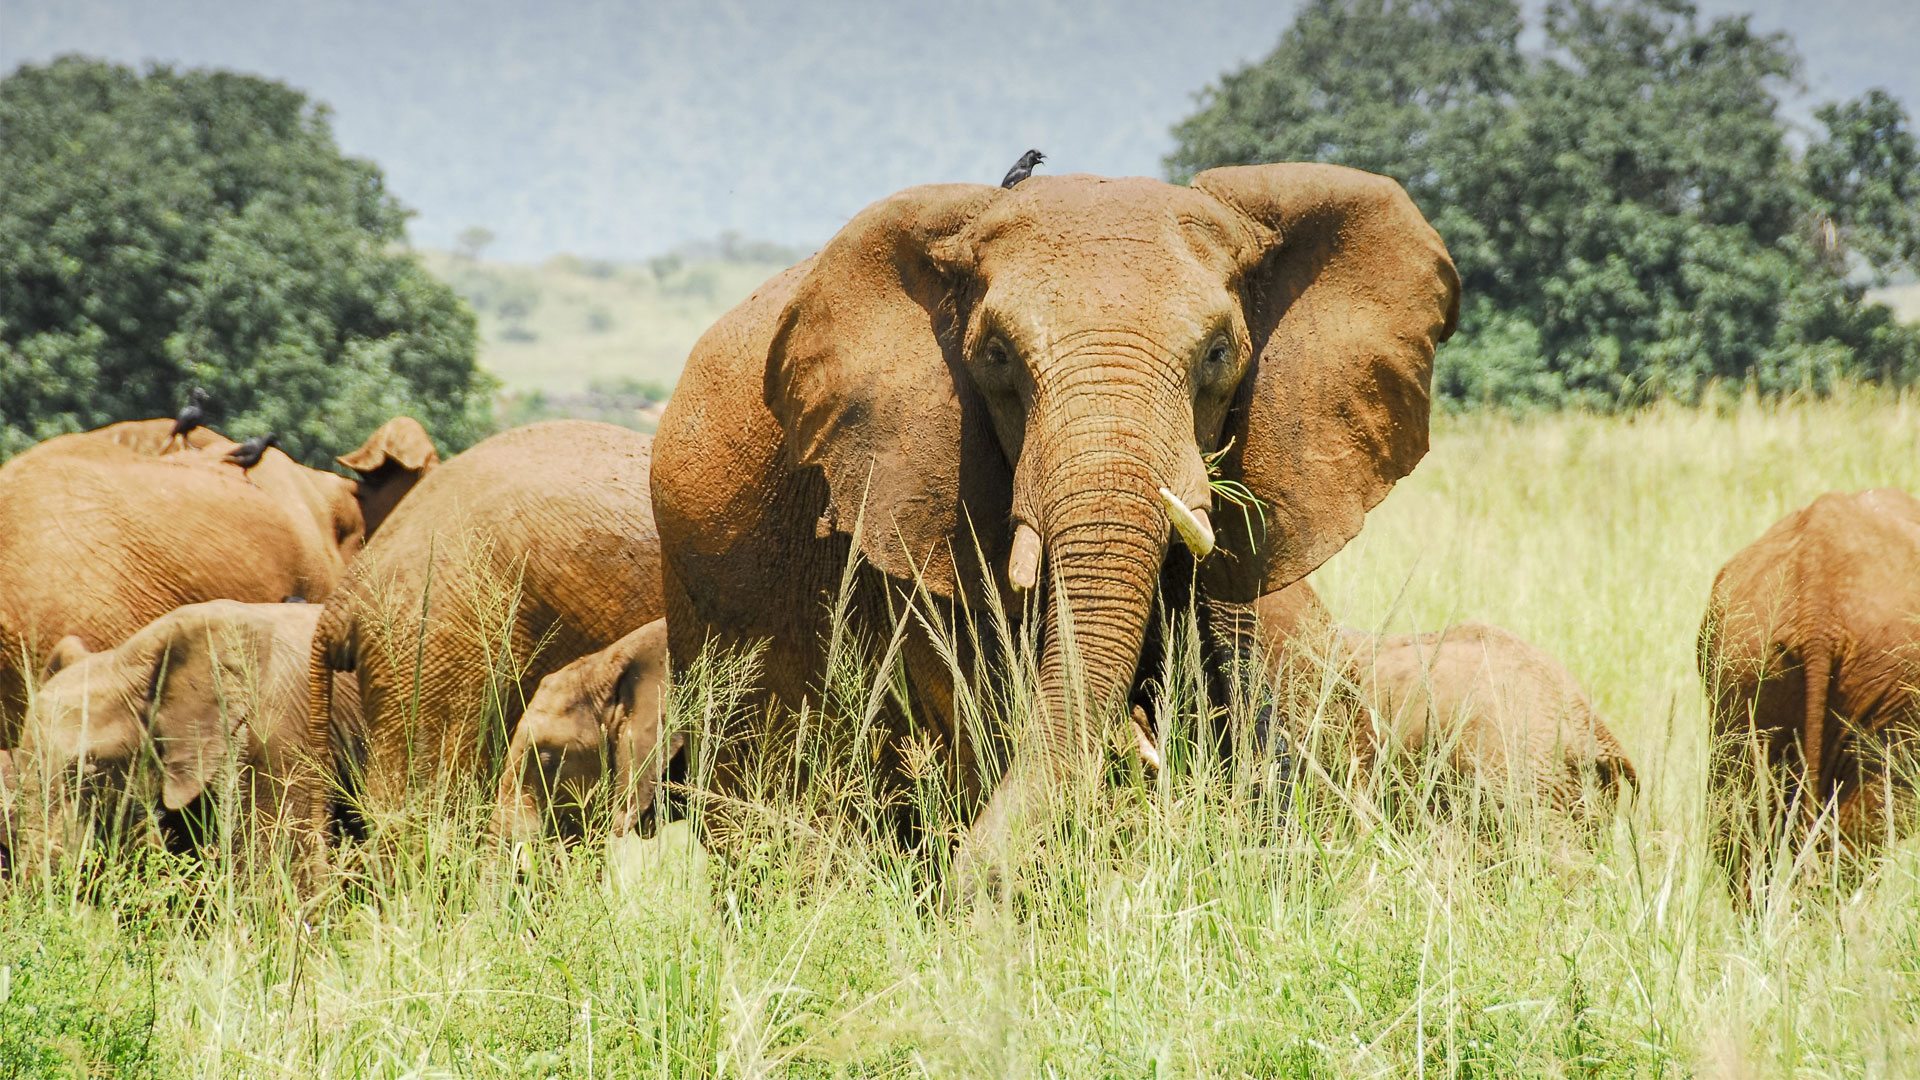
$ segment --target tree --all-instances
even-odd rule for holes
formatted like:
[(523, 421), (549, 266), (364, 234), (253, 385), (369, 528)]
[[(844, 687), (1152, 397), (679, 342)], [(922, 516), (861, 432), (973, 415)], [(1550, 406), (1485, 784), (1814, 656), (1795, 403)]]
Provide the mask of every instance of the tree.
[(236, 437), (275, 429), (290, 452), (314, 464), (353, 444), (392, 414), (406, 411), (426, 423), (446, 449), (458, 449), (486, 432), (491, 379), (476, 367), (473, 315), (404, 248), (406, 210), (389, 194), (375, 165), (340, 154), (325, 110), (284, 84), (226, 72), (151, 67), (144, 75), (124, 66), (71, 57), (17, 70), (0, 82), (0, 456), (52, 435), (126, 418), (172, 414), (193, 384), (212, 393), (211, 421)]
[(482, 226), (470, 226), (460, 232), (455, 241), (455, 255), (470, 262), (477, 261), (486, 248), (490, 246), (496, 238), (492, 231)]
[(1892, 249), (1875, 238), (1914, 234), (1897, 211), (1913, 177), (1897, 141), (1905, 116), (1888, 98), (1828, 121), (1842, 135), (1796, 159), (1777, 97), (1797, 76), (1798, 59), (1784, 36), (1756, 34), (1742, 17), (1703, 22), (1685, 0), (1561, 0), (1544, 11), (1544, 48), (1521, 48), (1522, 17), (1513, 0), (1311, 0), (1266, 59), (1223, 78), (1179, 126), (1168, 167), (1177, 179), (1217, 165), (1283, 160), (1335, 161), (1399, 177), (1449, 244), (1463, 278), (1462, 333), (1441, 353), (1435, 383), (1444, 402), (1622, 406), (1654, 396), (1695, 397), (1714, 381), (1738, 381), (1775, 392), (1854, 376), (1905, 380), (1920, 372), (1920, 333), (1893, 324), (1885, 309), (1866, 304), (1844, 261), (1822, 253), (1823, 214), (1856, 242), (1856, 255), (1882, 261)]

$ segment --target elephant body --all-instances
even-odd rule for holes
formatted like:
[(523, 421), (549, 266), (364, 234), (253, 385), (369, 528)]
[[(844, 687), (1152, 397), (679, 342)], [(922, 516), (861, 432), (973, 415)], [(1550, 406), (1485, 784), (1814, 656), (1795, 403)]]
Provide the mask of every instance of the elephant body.
[[(852, 555), (860, 557), (846, 613), (851, 642), (884, 651), (909, 607), (960, 632), (956, 665), (911, 617), (898, 648), (910, 707), (884, 707), (874, 723), (879, 776), (901, 782), (904, 742), (931, 742), (976, 821), (961, 860), (1000, 848), (1009, 829), (1094, 755), (1139, 684), (1156, 602), (1199, 608), (1222, 673), (1254, 660), (1252, 601), (1309, 573), (1357, 532), (1365, 513), (1424, 454), (1432, 355), (1457, 313), (1457, 279), (1440, 240), (1392, 180), (1326, 165), (1279, 165), (1212, 170), (1183, 185), (1082, 176), (1036, 177), (1010, 190), (959, 184), (910, 189), (863, 210), (816, 256), (778, 276), (715, 325), (696, 346), (659, 428), (654, 493), (661, 526), (670, 655), (682, 672), (707, 648), (765, 650), (742, 728), (700, 750), (721, 795), (752, 796), (753, 777), (800, 780), (789, 733), (794, 711), (823, 700), (835, 599)], [(966, 645), (993, 601), (1041, 620), (1043, 636), (1032, 725), (963, 734), (954, 673), (981, 669)], [(1262, 512), (1211, 504), (1212, 470), (1255, 493)], [(1011, 764), (998, 782), (980, 764), (989, 752)]]
[(1700, 633), (1699, 666), (1712, 708), (1709, 794), (1717, 809), (1717, 851), (1738, 882), (1746, 882), (1751, 858), (1770, 850), (1791, 818), (1831, 812), (1840, 841), (1848, 851), (1869, 850), (1911, 811), (1910, 770), (1920, 730), (1920, 548), (1920, 501), (1899, 490), (1879, 489), (1855, 493), (1828, 493), (1779, 521), (1719, 571)]
[(514, 429), (485, 440), (434, 470), (400, 506), (364, 551), (329, 602), (315, 637), (310, 678), (310, 746), (322, 749), (339, 738), (327, 728), (326, 696), (335, 671), (354, 671), (365, 718), (364, 736), (349, 740), (344, 775), (331, 778), (377, 809), (397, 809), (424, 786), (446, 778), (479, 783), (481, 762), (497, 759), (539, 680), (575, 658), (608, 646), (629, 630), (661, 616), (659, 554), (649, 495), (650, 438), (610, 424), (555, 420)]
[(537, 835), (550, 827), (567, 838), (583, 835), (602, 800), (611, 800), (611, 831), (615, 836), (631, 831), (645, 819), (656, 817), (655, 801), (659, 784), (685, 740), (676, 731), (664, 746), (660, 742), (665, 714), (668, 662), (665, 623), (657, 619), (601, 650), (583, 657), (543, 679), (515, 730), (500, 781), (494, 829), (500, 835)]
[(1620, 790), (1637, 782), (1637, 774), (1626, 753), (1571, 673), (1551, 655), (1502, 628), (1482, 623), (1462, 623), (1434, 633), (1379, 636), (1348, 630), (1341, 633), (1347, 668), (1364, 706), (1360, 745), (1372, 755), (1389, 755), (1414, 771), (1439, 754), (1448, 780), (1476, 787), (1496, 804), (1531, 803), (1578, 821), (1592, 821), (1611, 808)]
[[(134, 421), (48, 440), (0, 466), (0, 746), (11, 745), (25, 701), (25, 675), (37, 668), (52, 643), (72, 634), (93, 650), (111, 647), (176, 607), (213, 599), (269, 603), (289, 598), (324, 599), (361, 546), (366, 529), (362, 501), (392, 504), (433, 461), (431, 443), (411, 419), (397, 418), (356, 452), (381, 471), (358, 481), (301, 466), (274, 449), (248, 474), (222, 459), (236, 445), (204, 427), (167, 450), (171, 420)], [(404, 444), (418, 469), (390, 465), (385, 448)]]
[[(278, 841), (307, 839), (279, 831), (277, 827), (302, 828), (314, 815), (302, 801), (313, 786), (301, 779), (314, 765), (306, 753), (307, 660), (320, 607), (308, 604), (252, 604), (221, 600), (184, 606), (160, 617), (114, 648), (93, 652), (78, 637), (63, 638), (53, 649), (14, 757), (31, 784), (21, 809), (37, 812), (33, 833), (47, 837), (56, 853), (65, 843), (58, 832), (48, 833), (44, 814), (65, 799), (71, 779), (83, 776), (84, 816), (104, 813), (179, 824), (189, 815), (212, 808), (231, 826), (228, 836), (252, 836), (261, 850)], [(337, 727), (349, 731), (358, 725), (357, 697), (349, 685), (333, 698)]]

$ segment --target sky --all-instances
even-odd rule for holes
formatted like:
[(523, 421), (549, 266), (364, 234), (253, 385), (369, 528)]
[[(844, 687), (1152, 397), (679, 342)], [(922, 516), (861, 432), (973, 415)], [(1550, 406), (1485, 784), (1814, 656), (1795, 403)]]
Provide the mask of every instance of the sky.
[[(1269, 52), (1297, 6), (1293, 0), (814, 0), (544, 0), (0, 0), (0, 72), (74, 51), (126, 62), (228, 67), (284, 80), (330, 105), (342, 147), (381, 164), (391, 190), (418, 212), (410, 231), (417, 245), (446, 248), (469, 225), (495, 233), (489, 256), (532, 261), (562, 252), (610, 258), (642, 257), (729, 231), (799, 246), (816, 246), (866, 203), (909, 184), (957, 179), (993, 183), (1028, 146), (1046, 151), (1052, 171), (1158, 175), (1172, 126), (1217, 76)], [(1915, 108), (1920, 102), (1920, 0), (1704, 0), (1708, 14), (1753, 10), (1759, 29), (1792, 31), (1806, 59), (1809, 96), (1820, 101), (1886, 85)]]

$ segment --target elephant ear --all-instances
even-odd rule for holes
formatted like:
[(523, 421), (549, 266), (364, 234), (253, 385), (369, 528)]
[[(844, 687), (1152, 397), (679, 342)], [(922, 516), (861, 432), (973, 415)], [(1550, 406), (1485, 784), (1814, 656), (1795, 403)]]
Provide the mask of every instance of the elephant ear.
[(335, 458), (341, 465), (365, 477), (391, 466), (407, 472), (422, 473), (439, 462), (437, 451), (423, 426), (411, 416), (395, 416), (378, 429), (357, 449)]
[(91, 655), (91, 651), (83, 640), (77, 636), (69, 634), (61, 638), (48, 652), (43, 661), (40, 676), (42, 682), (64, 669)]
[(983, 405), (960, 372), (954, 279), (928, 250), (962, 231), (1000, 192), (995, 187), (955, 184), (910, 188), (862, 210), (815, 258), (784, 310), (767, 360), (765, 400), (782, 427), (794, 468), (818, 467), (828, 483), (828, 506), (817, 531), (852, 534), (859, 521), (862, 556), (891, 577), (922, 580), (933, 593), (951, 597), (957, 586), (953, 546), (970, 551), (975, 534), (988, 558), (1004, 553), (1012, 483)]
[(1222, 505), (1218, 515), (1219, 544), (1231, 557), (1208, 560), (1209, 587), (1226, 599), (1245, 601), (1285, 587), (1316, 569), (1358, 533), (1365, 515), (1427, 452), (1432, 363), (1436, 346), (1451, 334), (1457, 321), (1459, 280), (1445, 246), (1398, 183), (1385, 177), (1329, 164), (1278, 164), (1219, 168), (1200, 173), (1191, 184), (1236, 211), (1249, 226), (1250, 241), (1242, 255), (1242, 294), (1255, 357), (1227, 419), (1224, 438), (1232, 439), (1222, 475), (1242, 481), (1262, 503), (1262, 514)]
[(259, 687), (254, 675), (265, 658), (252, 656), (241, 636), (210, 620), (192, 622), (159, 655), (149, 716), (149, 730), (162, 772), (162, 805), (176, 811), (197, 799), (228, 761), (244, 761), (246, 748), (235, 749), (233, 740), (246, 738)]

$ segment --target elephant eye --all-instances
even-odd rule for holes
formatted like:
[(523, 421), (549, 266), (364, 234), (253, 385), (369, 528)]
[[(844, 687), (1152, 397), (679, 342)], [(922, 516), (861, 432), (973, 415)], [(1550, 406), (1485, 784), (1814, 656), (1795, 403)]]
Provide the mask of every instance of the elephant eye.
[(996, 337), (988, 341), (983, 350), (983, 358), (986, 363), (993, 366), (1002, 366), (1009, 362), (1009, 351), (1004, 341)]
[(1218, 367), (1227, 363), (1229, 356), (1229, 344), (1224, 338), (1216, 338), (1209, 347), (1206, 356), (1207, 365)]

